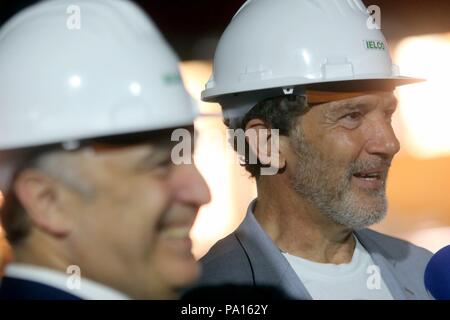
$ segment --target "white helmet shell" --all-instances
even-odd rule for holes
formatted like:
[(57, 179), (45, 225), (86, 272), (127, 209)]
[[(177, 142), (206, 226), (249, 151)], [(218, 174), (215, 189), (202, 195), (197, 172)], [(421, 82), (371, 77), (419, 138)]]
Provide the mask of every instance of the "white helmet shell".
[[(392, 63), (386, 40), (379, 29), (369, 27), (370, 16), (361, 0), (250, 0), (245, 3), (234, 17), (221, 38), (216, 50), (212, 75), (202, 95), (203, 101), (220, 102), (224, 108), (247, 108), (250, 102), (248, 96), (242, 102), (233, 98), (241, 93), (257, 92), (258, 99), (265, 95), (263, 91), (273, 91), (274, 87), (280, 89), (297, 87), (334, 88), (349, 89), (352, 84), (382, 80), (394, 86), (416, 82), (421, 80), (400, 76), (398, 67)], [(278, 90), (278, 94), (283, 94), (283, 90)]]
[(23, 148), (96, 137), (155, 130), (192, 124), (196, 114), (190, 97), (185, 90), (179, 73), (177, 57), (149, 18), (133, 2), (121, 0), (53, 0), (39, 3), (19, 13), (6, 23), (0, 31), (0, 150)]

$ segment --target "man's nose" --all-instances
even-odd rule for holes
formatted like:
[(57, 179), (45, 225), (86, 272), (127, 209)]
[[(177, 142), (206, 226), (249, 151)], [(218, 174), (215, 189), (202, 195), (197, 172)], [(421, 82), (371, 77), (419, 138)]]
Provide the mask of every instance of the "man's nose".
[(374, 124), (371, 131), (369, 140), (366, 146), (366, 149), (368, 153), (390, 158), (394, 157), (398, 153), (400, 149), (400, 143), (396, 136), (391, 123), (385, 119), (381, 119)]
[(188, 203), (195, 206), (201, 206), (210, 202), (211, 200), (211, 196), (209, 188), (206, 182), (194, 164), (184, 164), (177, 167), (178, 174), (174, 182), (176, 185), (176, 196), (178, 200)]

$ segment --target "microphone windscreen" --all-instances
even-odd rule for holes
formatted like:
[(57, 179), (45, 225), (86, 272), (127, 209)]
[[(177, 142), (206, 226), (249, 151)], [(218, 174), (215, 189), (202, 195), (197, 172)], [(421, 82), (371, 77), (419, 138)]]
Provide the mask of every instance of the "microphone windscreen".
[(430, 260), (426, 268), (424, 276), (424, 280), (425, 286), (428, 291), (435, 299), (440, 300), (450, 300), (450, 246), (447, 246), (438, 251)]

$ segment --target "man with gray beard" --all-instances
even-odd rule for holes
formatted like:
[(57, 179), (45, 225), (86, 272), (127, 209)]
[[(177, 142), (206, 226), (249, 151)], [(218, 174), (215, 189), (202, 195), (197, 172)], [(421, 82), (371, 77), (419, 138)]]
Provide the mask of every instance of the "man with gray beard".
[[(322, 155), (314, 146), (313, 141), (308, 141), (302, 131), (301, 126), (292, 129), (291, 145), (298, 159), (294, 172), (290, 180), (292, 187), (300, 196), (314, 204), (324, 216), (337, 223), (353, 229), (360, 229), (378, 223), (385, 217), (387, 209), (386, 188), (386, 180), (392, 157), (389, 151), (367, 159), (357, 159), (341, 164), (345, 167), (340, 170), (340, 162), (335, 159), (329, 159), (326, 154)], [(366, 188), (361, 188), (361, 192), (372, 198), (372, 202), (361, 202), (352, 190), (351, 182), (353, 177), (360, 178), (357, 174), (372, 171), (377, 175), (372, 178), (381, 182), (374, 187)], [(349, 103), (350, 101), (343, 101), (343, 103)], [(394, 139), (393, 144), (398, 144)]]
[[(234, 284), (269, 285), (282, 289), (292, 299), (429, 299), (423, 280), (423, 273), (432, 253), (407, 242), (378, 233), (366, 228), (383, 220), (387, 212), (386, 183), (391, 161), (401, 148), (390, 123), (398, 103), (393, 91), (398, 86), (420, 81), (400, 76), (389, 55), (386, 42), (379, 29), (367, 29), (366, 23), (368, 16), (362, 1), (249, 0), (238, 12), (220, 40), (214, 62), (214, 72), (202, 96), (203, 100), (220, 103), (223, 109), (226, 126), (246, 131), (246, 149), (239, 150), (236, 136), (231, 143), (245, 161), (245, 168), (256, 180), (258, 197), (250, 205), (245, 219), (235, 232), (216, 243), (202, 260), (203, 270), (200, 285)], [(268, 168), (275, 174), (267, 174)]]

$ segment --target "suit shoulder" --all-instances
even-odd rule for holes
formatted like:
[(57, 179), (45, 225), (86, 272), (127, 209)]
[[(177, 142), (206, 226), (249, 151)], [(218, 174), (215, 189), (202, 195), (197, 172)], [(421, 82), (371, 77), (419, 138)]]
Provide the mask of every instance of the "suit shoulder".
[(396, 260), (400, 258), (410, 260), (420, 260), (428, 262), (433, 254), (428, 250), (413, 244), (405, 240), (397, 238), (392, 236), (386, 235), (376, 231), (369, 229), (365, 229), (359, 232), (370, 239), (377, 243), (377, 245), (391, 257), (396, 259)]
[(2, 280), (0, 287), (0, 300), (81, 300), (81, 298), (46, 284), (23, 279), (14, 278), (6, 276)]
[(200, 261), (202, 266), (202, 273), (200, 281), (200, 284), (205, 285), (212, 285), (224, 283), (245, 284), (251, 282), (252, 276), (251, 268), (245, 251), (241, 245), (236, 234), (234, 232), (216, 243)]
[(246, 254), (239, 241), (235, 231), (213, 245), (206, 255), (200, 260), (203, 266), (214, 265), (230, 265), (238, 263), (242, 265), (242, 262), (247, 260)]

